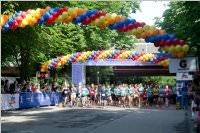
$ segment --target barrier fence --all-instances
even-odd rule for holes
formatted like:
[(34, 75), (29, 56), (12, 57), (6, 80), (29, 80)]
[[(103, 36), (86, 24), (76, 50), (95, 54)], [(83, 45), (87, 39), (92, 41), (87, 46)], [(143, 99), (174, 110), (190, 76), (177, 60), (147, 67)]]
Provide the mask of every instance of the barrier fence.
[(1, 94), (1, 110), (19, 109), (35, 107), (42, 106), (54, 105), (60, 103), (58, 102), (62, 102), (62, 98), (61, 93), (55, 92), (51, 92), (53, 93), (30, 93), (12, 94)]

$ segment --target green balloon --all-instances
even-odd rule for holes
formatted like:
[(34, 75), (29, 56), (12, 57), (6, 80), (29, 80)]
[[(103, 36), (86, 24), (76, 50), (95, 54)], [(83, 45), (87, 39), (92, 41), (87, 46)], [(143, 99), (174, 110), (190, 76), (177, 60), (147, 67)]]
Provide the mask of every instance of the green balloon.
[(184, 52), (188, 52), (189, 50), (189, 44), (188, 46), (187, 44), (183, 46), (183, 50)]

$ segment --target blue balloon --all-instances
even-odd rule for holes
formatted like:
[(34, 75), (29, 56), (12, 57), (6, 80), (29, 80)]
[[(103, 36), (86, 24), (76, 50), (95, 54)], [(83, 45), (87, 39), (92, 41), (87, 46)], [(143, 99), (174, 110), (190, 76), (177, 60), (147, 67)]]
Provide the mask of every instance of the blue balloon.
[(54, 7), (54, 12), (57, 12), (59, 8), (58, 5), (55, 9)]
[(117, 29), (118, 28), (118, 24), (114, 24), (113, 27), (113, 29)]
[(86, 14), (88, 16), (92, 15), (92, 10), (88, 10)]
[(131, 23), (131, 20), (129, 19), (127, 19), (123, 22), (127, 25)]
[(173, 34), (169, 35), (170, 40), (173, 40), (177, 37)]
[(85, 14), (83, 14), (80, 16), (81, 20), (81, 21), (87, 17), (87, 15)]
[(46, 12), (43, 17), (45, 21), (47, 18), (49, 18), (50, 14), (47, 12)]
[(92, 14), (96, 14), (97, 12), (97, 10), (92, 10)]
[(109, 28), (111, 30), (113, 30), (113, 28), (114, 30), (113, 25), (109, 25), (108, 29)]
[(54, 9), (50, 9), (49, 12), (51, 14), (55, 13), (54, 12)]
[(123, 21), (119, 21), (121, 22), (118, 22), (119, 27), (122, 27), (124, 25)]
[(161, 37), (165, 40), (168, 40), (169, 38), (168, 34), (165, 34)]
[(74, 24), (78, 24), (78, 21), (76, 17), (75, 19), (73, 19), (72, 23)]
[(149, 38), (150, 40), (150, 37), (146, 37), (148, 38), (145, 38), (145, 42), (150, 42)]
[(12, 25), (13, 21), (8, 21), (7, 24)]
[(8, 23), (4, 25), (5, 30), (9, 29), (10, 27), (10, 25)]
[(130, 23), (133, 24), (137, 21), (134, 19), (130, 19)]

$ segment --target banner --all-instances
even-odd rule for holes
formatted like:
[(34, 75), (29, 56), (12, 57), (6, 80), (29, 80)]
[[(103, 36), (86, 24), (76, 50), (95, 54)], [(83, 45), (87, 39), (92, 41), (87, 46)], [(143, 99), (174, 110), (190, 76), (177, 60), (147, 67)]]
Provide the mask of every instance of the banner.
[(192, 75), (191, 75), (188, 73), (177, 73), (176, 76), (176, 80), (192, 80), (193, 79)]
[(189, 57), (181, 59), (176, 58), (172, 58), (170, 59), (169, 68), (169, 72), (172, 73), (181, 73), (190, 72), (194, 72), (198, 71), (198, 58), (196, 57)]
[(18, 109), (19, 107), (19, 94), (1, 94), (1, 110)]
[(60, 103), (58, 102), (62, 102), (62, 100), (61, 93), (55, 92), (51, 92), (53, 93), (35, 93), (20, 94), (20, 101), (19, 99), (20, 103), (19, 101), (20, 105), (20, 108), (27, 108), (32, 107), (43, 106), (54, 105)]

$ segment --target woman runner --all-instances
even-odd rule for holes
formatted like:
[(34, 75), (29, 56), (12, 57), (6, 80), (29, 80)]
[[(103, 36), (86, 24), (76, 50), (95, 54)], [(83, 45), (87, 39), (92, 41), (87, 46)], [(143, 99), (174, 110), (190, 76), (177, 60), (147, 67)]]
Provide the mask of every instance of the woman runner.
[(138, 104), (139, 102), (139, 97), (138, 86), (139, 85), (135, 84), (134, 93), (134, 105), (136, 106), (140, 105)]
[(139, 95), (139, 107), (141, 107), (143, 102), (143, 98), (144, 88), (142, 85), (142, 84), (141, 82), (138, 89)]
[(65, 85), (64, 83), (62, 91), (62, 95), (64, 99), (64, 105), (65, 107), (68, 101), (69, 93), (69, 88), (66, 83)]
[(143, 95), (143, 106), (146, 107), (147, 105), (147, 91), (145, 87)]
[(95, 99), (96, 93), (94, 85), (95, 84), (91, 84), (90, 91), (89, 90), (90, 94), (90, 102), (91, 106), (95, 106)]
[(165, 99), (165, 104), (168, 108), (169, 104), (169, 101), (170, 91), (168, 86), (167, 84), (164, 91)]
[(148, 99), (148, 105), (152, 107), (153, 103), (153, 92), (152, 85), (150, 88), (149, 84), (147, 89)]
[(83, 106), (87, 106), (88, 104), (88, 98), (89, 92), (87, 88), (86, 89), (86, 85), (83, 85), (83, 87), (81, 89), (82, 102)]
[(104, 107), (106, 104), (106, 95), (107, 91), (105, 87), (105, 85), (103, 85), (102, 88), (101, 93), (101, 97), (102, 103), (101, 103)]
[(129, 84), (128, 91), (128, 96), (129, 102), (128, 100), (129, 106), (129, 108), (132, 107), (133, 100), (134, 94), (134, 88), (130, 85)]
[(125, 107), (125, 100), (126, 94), (125, 96), (126, 92), (125, 84), (123, 84), (120, 88), (121, 94), (120, 101), (122, 106)]
[(72, 84), (71, 93), (71, 105), (72, 107), (77, 103), (76, 98), (77, 93), (77, 89), (74, 84)]
[(120, 104), (119, 103), (120, 91), (119, 86), (116, 85), (114, 89), (115, 103), (116, 106)]
[(154, 96), (154, 104), (158, 106), (158, 87), (157, 84), (154, 88), (153, 92)]
[(159, 100), (158, 98), (160, 109), (164, 103), (164, 89), (162, 85), (160, 85), (159, 88), (158, 93), (159, 91)]
[(111, 89), (109, 85), (108, 85), (106, 89), (107, 90), (106, 92), (107, 102), (109, 106), (112, 102), (111, 93)]

